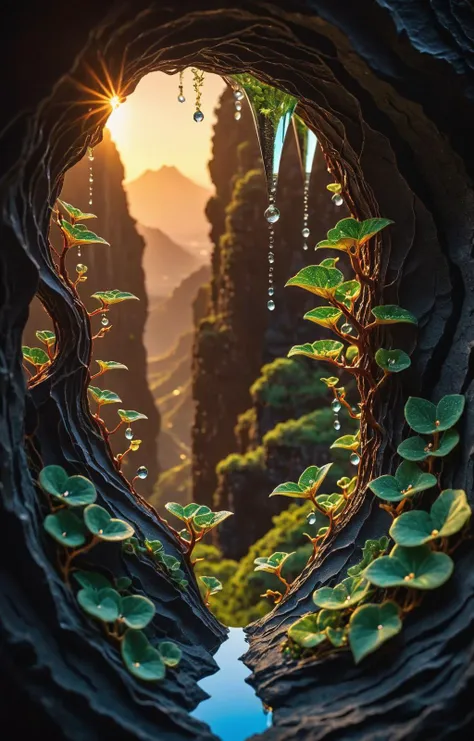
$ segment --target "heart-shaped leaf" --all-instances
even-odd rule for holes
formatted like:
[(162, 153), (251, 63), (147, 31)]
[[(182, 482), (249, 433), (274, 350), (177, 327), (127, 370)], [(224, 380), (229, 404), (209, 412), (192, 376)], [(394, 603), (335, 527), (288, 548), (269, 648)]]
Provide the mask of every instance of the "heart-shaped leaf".
[(165, 504), (165, 509), (175, 516), (181, 520), (185, 520), (184, 508), (181, 504), (173, 502), (169, 502)]
[(115, 587), (117, 591), (122, 592), (128, 590), (129, 588), (132, 584), (132, 580), (128, 577), (119, 577), (115, 579)]
[(347, 639), (348, 631), (346, 627), (333, 628), (329, 626), (326, 630), (326, 634), (328, 639), (333, 646), (337, 648), (341, 647), (347, 643)]
[(429, 514), (424, 511), (416, 510), (404, 513), (395, 519), (390, 529), (390, 534), (394, 541), (401, 546), (410, 547), (418, 546), (438, 538), (447, 537), (456, 533), (464, 527), (471, 515), (471, 509), (467, 501), (466, 495), (463, 490), (449, 490), (442, 491), (432, 506)]
[(211, 514), (212, 512), (210, 508), (204, 505), (200, 505), (195, 503), (190, 503), (184, 507), (184, 517), (187, 521), (193, 519), (195, 515), (200, 515)]
[(155, 614), (155, 606), (153, 602), (144, 596), (137, 595), (126, 596), (121, 598), (121, 602), (120, 619), (130, 628), (135, 630), (145, 628), (151, 621)]
[(320, 495), (316, 497), (316, 502), (318, 506), (326, 512), (332, 512), (335, 514), (339, 511), (343, 509), (345, 504), (345, 500), (343, 495), (338, 493), (334, 493), (329, 495), (325, 494)]
[(411, 364), (410, 357), (403, 351), (398, 349), (390, 350), (386, 350), (380, 347), (375, 354), (375, 360), (378, 366), (382, 368), (385, 372), (394, 373), (400, 372), (408, 368)]
[(299, 486), (305, 489), (310, 488), (314, 494), (318, 490), (329, 472), (330, 468), (334, 464), (330, 463), (319, 467), (315, 465), (308, 467), (301, 475), (298, 482)]
[(112, 589), (112, 584), (107, 578), (100, 573), (82, 570), (77, 570), (73, 572), (74, 579), (85, 589), (93, 589), (98, 590), (107, 588)]
[(22, 346), (22, 352), (24, 359), (36, 367), (40, 367), (49, 363), (50, 362), (49, 358), (47, 354), (43, 349), (39, 348), (33, 348), (26, 346)]
[(333, 442), (330, 448), (338, 448), (356, 451), (360, 445), (360, 440), (354, 435), (344, 435)]
[(114, 361), (110, 361), (96, 360), (96, 361), (99, 366), (101, 372), (106, 372), (112, 370), (117, 370), (119, 369), (128, 370), (127, 366), (119, 362)]
[(374, 324), (376, 325), (400, 323), (407, 323), (417, 325), (419, 320), (410, 312), (396, 305), (384, 305), (375, 307), (371, 310), (375, 318)]
[(85, 524), (89, 531), (95, 536), (106, 541), (122, 541), (134, 535), (134, 528), (122, 520), (113, 517), (103, 508), (98, 505), (92, 504), (85, 508), (83, 515)]
[(97, 218), (95, 214), (89, 213), (85, 213), (80, 209), (62, 200), (58, 199), (58, 202), (61, 206), (66, 212), (69, 217), (75, 221), (81, 221), (90, 219)]
[(122, 403), (120, 397), (111, 390), (105, 390), (89, 385), (88, 391), (94, 401), (101, 405), (109, 404), (114, 403)]
[(124, 292), (116, 289), (109, 291), (97, 292), (92, 295), (92, 298), (95, 298), (105, 305), (111, 305), (119, 303), (128, 300), (139, 300), (138, 297), (128, 292)]
[(385, 642), (400, 632), (402, 628), (402, 622), (399, 615), (398, 607), (393, 601), (388, 601), (380, 605), (371, 604), (358, 607), (352, 615), (349, 624), (349, 641), (352, 653), (356, 664), (360, 662), (364, 657), (376, 650)]
[(288, 631), (288, 635), (290, 639), (303, 648), (314, 648), (322, 643), (326, 640), (326, 634), (320, 631), (318, 624), (318, 613), (311, 613), (304, 616), (291, 625)]
[(136, 422), (136, 421), (149, 418), (147, 416), (139, 412), (132, 410), (127, 410), (119, 409), (118, 414), (122, 421), (128, 423)]
[(286, 286), (295, 286), (303, 288), (316, 295), (326, 298), (332, 296), (335, 288), (343, 282), (344, 278), (343, 274), (336, 268), (328, 268), (320, 266), (307, 266), (298, 272), (296, 276), (287, 281)]
[(324, 327), (331, 327), (335, 325), (342, 315), (341, 310), (334, 307), (326, 306), (322, 306), (314, 309), (306, 313), (303, 318), (313, 322)]
[(42, 469), (39, 475), (39, 484), (43, 490), (57, 499), (71, 507), (81, 507), (92, 503), (96, 500), (97, 496), (96, 490), (92, 482), (83, 476), (77, 475), (69, 477), (64, 469), (60, 466), (50, 465)]
[(409, 425), (415, 432), (423, 434), (432, 434), (436, 432), (440, 432), (450, 429), (459, 419), (463, 412), (465, 404), (465, 397), (462, 395), (454, 394), (452, 395), (444, 396), (440, 401), (437, 406), (425, 399), (416, 397), (409, 397), (405, 407), (405, 417)]
[(261, 557), (254, 559), (254, 564), (257, 564), (253, 571), (264, 571), (269, 573), (273, 573), (278, 570), (281, 570), (284, 564), (295, 552), (288, 553), (286, 552), (275, 552), (269, 558)]
[(344, 347), (342, 342), (330, 340), (320, 340), (311, 344), (307, 343), (300, 345), (293, 346), (288, 353), (288, 358), (297, 355), (303, 355), (315, 359), (329, 359), (336, 360), (341, 353)]
[(382, 556), (371, 563), (363, 572), (363, 576), (375, 586), (386, 588), (400, 586), (424, 590), (434, 589), (445, 583), (451, 575), (453, 570), (453, 561), (447, 554), (440, 552), (432, 552), (429, 546), (424, 545), (411, 548), (406, 548), (396, 545), (389, 556)]
[(323, 587), (317, 590), (313, 594), (313, 600), (316, 606), (326, 609), (333, 610), (344, 609), (358, 603), (366, 596), (369, 586), (368, 582), (364, 579), (360, 578), (348, 577), (333, 588), (329, 587)]
[(337, 258), (327, 258), (321, 261), (320, 265), (321, 267), (330, 268), (335, 268), (338, 261), (339, 261), (339, 257), (335, 257)]
[(222, 583), (216, 578), (212, 576), (200, 576), (199, 578), (209, 592), (210, 595), (213, 595), (222, 590)]
[(86, 543), (87, 532), (81, 519), (71, 511), (64, 509), (53, 514), (47, 515), (44, 521), (44, 527), (50, 536), (54, 538), (57, 542), (66, 547), (73, 548), (80, 547)]
[(437, 484), (437, 478), (432, 474), (423, 472), (415, 463), (408, 460), (401, 463), (396, 472), (395, 476), (385, 475), (376, 479), (369, 484), (369, 487), (376, 496), (386, 501), (395, 502), (400, 502), (403, 498), (412, 496), (416, 493), (429, 489)]
[(66, 221), (61, 219), (60, 223), (63, 234), (64, 234), (69, 248), (77, 245), (96, 244), (104, 244), (110, 246), (108, 242), (104, 239), (88, 229), (84, 224), (77, 224), (73, 225)]
[(146, 681), (157, 681), (161, 680), (165, 677), (166, 671), (165, 665), (158, 650), (152, 647), (144, 633), (138, 630), (128, 630), (125, 635), (121, 643), (121, 651), (123, 660), (129, 672), (139, 679)]
[(443, 457), (449, 454), (459, 442), (459, 435), (456, 430), (448, 429), (441, 437), (437, 448), (435, 450), (433, 442), (419, 436), (411, 437), (403, 441), (398, 447), (397, 451), (401, 457), (411, 461), (422, 461), (431, 456), (438, 457)]
[(270, 497), (279, 495), (294, 498), (310, 498), (305, 496), (305, 489), (298, 484), (293, 482), (286, 482), (279, 485), (271, 492)]
[(218, 512), (214, 512), (202, 514), (196, 514), (193, 518), (193, 524), (199, 529), (203, 529), (208, 530), (214, 528), (222, 522), (229, 517), (233, 515), (233, 513), (229, 511), (220, 511)]
[(49, 347), (55, 344), (56, 340), (56, 336), (53, 332), (46, 330), (41, 331), (37, 331), (36, 336), (39, 340)]
[(158, 646), (158, 651), (164, 664), (168, 667), (172, 668), (176, 667), (180, 663), (182, 656), (182, 652), (179, 646), (173, 642), (169, 641), (162, 641)]
[(350, 308), (351, 304), (357, 299), (360, 294), (361, 288), (361, 284), (356, 280), (350, 280), (344, 282), (337, 287), (334, 293), (334, 299)]
[(96, 589), (88, 588), (80, 590), (76, 596), (81, 607), (86, 613), (95, 618), (107, 623), (115, 622), (119, 618), (121, 607), (121, 598), (118, 592), (111, 588)]
[(370, 539), (365, 542), (362, 552), (363, 556), (359, 563), (347, 569), (347, 576), (358, 577), (370, 563), (380, 556), (384, 554), (388, 548), (389, 544), (389, 540), (387, 536), (383, 536), (379, 539)]

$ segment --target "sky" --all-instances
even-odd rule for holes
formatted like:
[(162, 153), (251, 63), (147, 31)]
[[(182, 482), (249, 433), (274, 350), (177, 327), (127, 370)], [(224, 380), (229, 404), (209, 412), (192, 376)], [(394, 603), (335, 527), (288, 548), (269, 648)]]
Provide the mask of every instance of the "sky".
[(152, 73), (143, 78), (133, 93), (109, 117), (107, 125), (120, 154), (125, 170), (125, 181), (135, 180), (143, 171), (159, 169), (163, 165), (174, 165), (184, 174), (196, 182), (208, 188), (212, 187), (207, 168), (211, 150), (212, 127), (215, 120), (214, 108), (226, 84), (218, 75), (206, 74), (202, 91), (201, 109), (205, 119), (199, 124), (193, 120), (195, 94), (193, 90), (191, 68), (184, 71), (184, 94), (186, 101), (182, 103), (177, 102), (178, 88), (178, 75), (169, 75), (160, 72)]

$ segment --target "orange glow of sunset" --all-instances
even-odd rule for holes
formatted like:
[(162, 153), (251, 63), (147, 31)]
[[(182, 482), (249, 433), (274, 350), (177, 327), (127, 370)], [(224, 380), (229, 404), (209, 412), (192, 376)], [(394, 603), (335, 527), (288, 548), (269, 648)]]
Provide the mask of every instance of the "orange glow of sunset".
[(211, 154), (211, 139), (214, 120), (214, 109), (226, 84), (218, 75), (206, 74), (202, 91), (201, 108), (204, 114), (204, 121), (197, 123), (193, 120), (195, 94), (192, 85), (192, 72), (188, 68), (184, 74), (184, 94), (186, 101), (182, 103), (177, 102), (178, 88), (178, 74), (173, 75), (157, 72), (145, 76), (130, 97), (116, 107), (108, 118), (107, 126), (118, 149), (125, 169), (125, 181), (131, 181), (147, 170), (157, 170), (164, 165), (174, 165), (185, 175), (205, 187), (212, 187), (206, 166)]

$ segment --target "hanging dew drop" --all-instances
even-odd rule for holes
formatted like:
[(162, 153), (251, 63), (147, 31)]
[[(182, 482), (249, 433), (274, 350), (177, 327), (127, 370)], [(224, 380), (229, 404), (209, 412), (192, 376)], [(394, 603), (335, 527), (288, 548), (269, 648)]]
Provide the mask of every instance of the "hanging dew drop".
[(280, 212), (278, 208), (274, 204), (270, 204), (266, 210), (265, 209), (264, 215), (268, 223), (272, 224), (277, 222), (280, 217)]
[(233, 94), (235, 99), (238, 101), (240, 101), (244, 98), (244, 94), (240, 89), (236, 89)]
[(238, 110), (236, 110), (234, 114), (234, 118), (237, 122), (238, 121), (241, 119), (241, 115), (242, 115), (240, 111)]
[(194, 121), (198, 123), (203, 121), (204, 119), (204, 115), (201, 110), (197, 110), (193, 115), (193, 117)]
[(269, 311), (273, 311), (275, 308), (275, 304), (273, 300), (269, 300), (267, 304), (267, 307)]
[(268, 262), (271, 264), (275, 263), (274, 262), (274, 254), (273, 252), (269, 252), (268, 257)]
[(81, 257), (81, 249), (79, 245), (77, 251), (77, 256), (80, 257)]
[(148, 470), (145, 466), (141, 466), (137, 469), (136, 473), (137, 477), (141, 479), (146, 479), (148, 475)]
[(341, 328), (341, 331), (344, 333), (348, 334), (352, 333), (353, 329), (352, 325), (351, 325), (348, 323), (344, 323)]
[(302, 230), (302, 235), (304, 238), (308, 238), (310, 235), (310, 231), (308, 227), (304, 227)]
[(235, 109), (236, 111), (240, 111), (242, 110), (242, 106), (241, 102), (236, 102), (235, 105)]
[(331, 404), (332, 409), (336, 415), (341, 409), (343, 407), (338, 399), (334, 399)]
[(101, 322), (102, 326), (104, 326), (105, 327), (109, 325), (109, 321), (107, 317), (106, 316), (102, 316)]
[(125, 437), (128, 441), (129, 440), (133, 439), (133, 431), (131, 427), (127, 427), (125, 431)]
[(360, 458), (358, 454), (354, 452), (352, 452), (349, 459), (351, 464), (355, 466), (358, 466), (360, 462)]
[(303, 250), (306, 251), (308, 250), (308, 246), (307, 243), (304, 243), (303, 246)]
[(177, 99), (179, 103), (184, 103), (185, 101), (186, 100), (184, 95), (183, 94), (179, 94)]
[(269, 287), (268, 290), (268, 294), (269, 296), (273, 296), (274, 294), (274, 289), (273, 287)]
[(339, 194), (334, 194), (331, 199), (335, 206), (339, 207), (339, 206), (343, 205), (344, 201), (343, 197)]
[(340, 420), (336, 418), (334, 422), (333, 426), (336, 431), (340, 430), (341, 426)]
[(315, 511), (311, 511), (307, 516), (307, 518), (306, 518), (309, 525), (315, 525), (317, 521), (317, 515)]
[(82, 274), (86, 273), (88, 269), (89, 268), (85, 265), (81, 263), (79, 263), (76, 265), (76, 269), (77, 273)]

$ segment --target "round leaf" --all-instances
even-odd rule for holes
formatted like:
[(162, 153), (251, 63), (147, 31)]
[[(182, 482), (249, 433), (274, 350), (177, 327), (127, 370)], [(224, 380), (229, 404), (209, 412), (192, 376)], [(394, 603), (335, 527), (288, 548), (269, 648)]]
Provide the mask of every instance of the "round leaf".
[(171, 668), (178, 666), (182, 657), (182, 652), (179, 646), (173, 642), (169, 641), (162, 641), (158, 646), (158, 651), (164, 664)]
[(364, 657), (376, 650), (384, 643), (401, 631), (402, 625), (397, 606), (394, 602), (389, 601), (379, 605), (368, 604), (358, 607), (352, 615), (349, 624), (349, 641), (353, 656), (356, 664), (360, 662)]
[(375, 353), (375, 360), (378, 366), (382, 368), (384, 371), (392, 373), (400, 372), (408, 368), (411, 364), (410, 357), (403, 351), (398, 349), (388, 350), (381, 348)]
[(339, 320), (342, 315), (342, 311), (334, 307), (324, 306), (312, 310), (306, 313), (303, 318), (313, 322), (324, 327), (331, 327)]
[(396, 305), (384, 305), (375, 307), (371, 310), (375, 318), (375, 324), (379, 325), (382, 324), (407, 323), (417, 325), (419, 320), (410, 312)]
[(93, 589), (98, 590), (106, 588), (112, 588), (111, 582), (104, 576), (101, 573), (82, 570), (77, 570), (73, 572), (74, 579), (85, 589)]
[(65, 509), (53, 514), (47, 515), (44, 521), (44, 527), (48, 534), (52, 537), (59, 543), (67, 547), (74, 548), (84, 545), (86, 541), (87, 532), (81, 519), (71, 511)]
[(146, 627), (154, 617), (156, 611), (154, 603), (146, 597), (137, 595), (123, 597), (121, 601), (121, 609), (120, 618), (130, 629), (141, 629)]
[(129, 423), (135, 422), (144, 419), (148, 419), (147, 416), (139, 412), (132, 410), (127, 410), (119, 409), (118, 414), (122, 421)]
[(354, 577), (348, 577), (333, 588), (327, 587), (323, 587), (315, 591), (313, 595), (313, 600), (316, 606), (326, 609), (333, 610), (344, 609), (358, 603), (366, 596), (369, 585), (365, 579)]
[(405, 417), (410, 427), (416, 432), (423, 434), (432, 434), (436, 432), (441, 432), (449, 429), (458, 421), (464, 409), (465, 399), (463, 395), (454, 394), (443, 397), (437, 406), (425, 399), (417, 397), (410, 397), (405, 406)]
[(297, 620), (288, 630), (288, 635), (295, 643), (303, 648), (314, 648), (326, 640), (326, 636), (325, 633), (320, 631), (318, 625), (318, 613), (311, 613)]
[(98, 505), (90, 504), (84, 511), (84, 521), (89, 531), (95, 536), (106, 541), (122, 541), (134, 535), (134, 529), (129, 524), (119, 519), (112, 518), (106, 510)]
[(121, 604), (121, 598), (118, 592), (110, 588), (97, 589), (85, 588), (78, 592), (77, 597), (79, 604), (86, 613), (95, 618), (107, 623), (115, 622), (118, 618), (120, 614)]
[(425, 590), (435, 589), (447, 581), (453, 572), (453, 560), (445, 553), (432, 552), (428, 546), (423, 545), (418, 547), (408, 548), (396, 546), (389, 556), (382, 556), (371, 563), (363, 572), (363, 576), (369, 581), (376, 586), (384, 588), (400, 586)]
[(471, 515), (471, 509), (467, 501), (466, 495), (463, 490), (444, 490), (434, 503), (429, 514), (423, 511), (413, 511), (404, 513), (394, 520), (390, 530), (390, 534), (397, 544), (407, 547), (414, 547), (438, 538), (447, 537), (456, 533), (464, 527)]
[(39, 475), (39, 483), (42, 489), (47, 493), (53, 496), (70, 507), (81, 507), (93, 503), (97, 497), (96, 490), (93, 484), (85, 477), (78, 475), (69, 477), (63, 468), (59, 466), (51, 465), (43, 468)]
[(165, 677), (166, 671), (165, 665), (158, 650), (152, 647), (143, 632), (134, 630), (128, 630), (125, 635), (121, 643), (121, 651), (123, 660), (129, 672), (139, 679), (146, 681), (157, 681), (161, 680)]
[(416, 464), (410, 461), (404, 461), (398, 468), (395, 476), (385, 475), (376, 479), (369, 484), (369, 487), (375, 495), (386, 501), (397, 502), (416, 493), (429, 489), (436, 485), (437, 481), (436, 477), (432, 474), (423, 472)]

